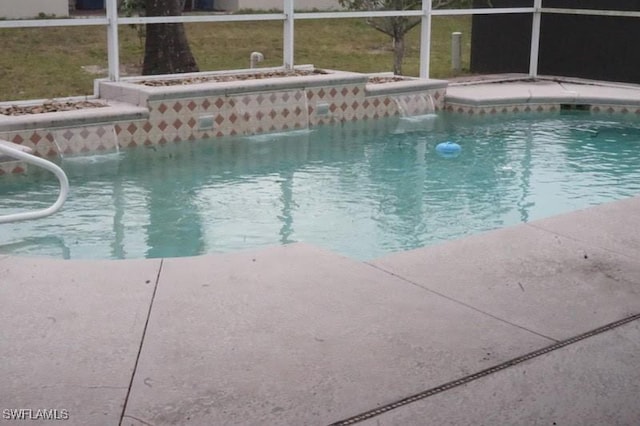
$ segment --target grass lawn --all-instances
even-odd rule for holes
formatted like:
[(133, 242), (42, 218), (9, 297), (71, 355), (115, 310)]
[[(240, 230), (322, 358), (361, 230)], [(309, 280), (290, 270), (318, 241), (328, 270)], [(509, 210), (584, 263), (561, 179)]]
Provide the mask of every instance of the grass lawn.
[[(57, 28), (36, 28), (0, 29), (0, 101), (89, 95), (93, 95), (93, 79), (106, 76), (107, 57), (106, 27), (61, 27)], [(392, 70), (392, 55), (390, 38), (371, 28), (361, 19), (300, 20), (295, 23), (295, 64), (312, 64), (318, 67), (363, 72), (379, 72)], [(241, 23), (207, 23), (187, 24), (188, 38), (201, 71), (247, 68), (251, 51), (261, 51), (266, 57), (260, 66), (282, 66), (282, 22)], [(461, 31), (463, 35), (463, 67), (468, 70), (470, 43), (471, 17), (434, 17), (432, 34), (431, 77), (438, 78), (450, 76), (450, 37), (452, 31)], [(120, 26), (121, 62), (129, 72), (136, 74), (142, 59), (143, 47), (135, 29), (128, 26)], [(419, 72), (419, 46), (420, 26), (408, 33), (404, 74), (417, 76)]]

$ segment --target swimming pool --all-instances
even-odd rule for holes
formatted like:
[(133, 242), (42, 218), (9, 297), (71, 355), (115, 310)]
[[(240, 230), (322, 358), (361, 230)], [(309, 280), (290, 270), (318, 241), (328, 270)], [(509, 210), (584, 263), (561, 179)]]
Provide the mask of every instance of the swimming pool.
[[(71, 194), (62, 210), (53, 216), (35, 221), (0, 225), (0, 253), (75, 258), (150, 258), (198, 255), (300, 241), (312, 243), (357, 259), (371, 259), (388, 253), (410, 249), (635, 195), (640, 193), (640, 122), (636, 119), (575, 112), (568, 114), (517, 115), (506, 117), (468, 117), (444, 113), (436, 116), (351, 123), (280, 134), (205, 141), (126, 150), (114, 155), (62, 158), (60, 163), (70, 178)], [(57, 182), (51, 176), (31, 170), (28, 175), (0, 179), (0, 215), (48, 206), (57, 196)], [(443, 158), (436, 153), (436, 144), (450, 139), (460, 144), (463, 152), (457, 158)]]

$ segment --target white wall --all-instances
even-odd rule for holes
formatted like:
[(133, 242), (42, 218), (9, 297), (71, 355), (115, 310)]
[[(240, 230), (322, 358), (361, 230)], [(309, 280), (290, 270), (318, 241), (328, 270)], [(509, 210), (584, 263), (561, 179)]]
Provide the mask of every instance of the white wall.
[(238, 4), (239, 0), (214, 0), (214, 10), (235, 11), (239, 9), (239, 8)]
[(0, 16), (8, 19), (23, 18), (30, 18), (37, 17), (40, 12), (48, 15), (54, 15), (57, 17), (68, 17), (68, 12), (69, 4), (68, 0), (0, 0)]
[[(218, 10), (233, 11), (241, 9), (268, 10), (274, 9), (283, 10), (284, 0), (214, 0), (214, 8)], [(337, 0), (294, 0), (294, 9), (298, 11), (310, 11), (314, 9), (321, 10), (338, 10), (342, 9)]]

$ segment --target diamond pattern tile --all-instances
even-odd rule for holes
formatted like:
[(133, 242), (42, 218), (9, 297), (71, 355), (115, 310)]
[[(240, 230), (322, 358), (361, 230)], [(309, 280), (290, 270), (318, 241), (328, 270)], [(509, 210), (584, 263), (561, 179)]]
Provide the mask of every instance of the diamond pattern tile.
[(32, 143), (34, 144), (38, 144), (42, 138), (37, 132), (34, 132), (30, 138), (29, 138)]
[[(314, 87), (305, 89), (224, 96), (204, 97), (166, 101), (149, 101), (150, 119), (117, 123), (113, 125), (83, 126), (53, 130), (20, 131), (0, 136), (5, 139), (33, 148), (37, 155), (55, 157), (59, 151), (65, 154), (104, 152), (114, 149), (116, 144), (125, 147), (173, 143), (239, 134), (249, 134), (302, 128), (324, 124), (351, 121), (364, 121), (400, 114), (396, 97), (382, 95), (367, 98), (363, 85), (349, 84), (341, 86)], [(431, 110), (446, 110), (468, 115), (505, 114), (520, 112), (554, 112), (559, 110), (559, 105), (547, 104), (528, 104), (496, 107), (488, 106), (445, 105), (445, 90), (439, 89), (429, 91), (409, 93), (401, 97), (403, 111), (413, 114), (423, 113), (427, 105)], [(640, 108), (614, 105), (595, 105), (590, 109), (594, 113), (640, 114)], [(204, 113), (213, 115), (214, 128), (205, 132), (198, 129), (199, 117)], [(13, 173), (5, 167), (3, 173)]]

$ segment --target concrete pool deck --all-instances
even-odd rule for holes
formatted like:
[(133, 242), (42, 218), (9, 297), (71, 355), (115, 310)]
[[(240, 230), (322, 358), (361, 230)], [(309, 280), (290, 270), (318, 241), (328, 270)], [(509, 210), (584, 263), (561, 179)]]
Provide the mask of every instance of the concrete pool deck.
[(489, 80), (451, 82), (447, 89), (446, 100), (446, 109), (453, 112), (476, 114), (507, 112), (539, 111), (557, 110), (564, 106), (589, 110), (596, 113), (611, 113), (626, 114), (638, 116), (640, 112), (640, 86), (632, 84), (613, 83), (562, 77), (544, 77), (534, 80), (518, 77), (496, 76), (494, 81), (485, 76)]
[(38, 409), (54, 409), (73, 425), (320, 425), (337, 424), (404, 425), (550, 424), (630, 425), (640, 423), (640, 249), (640, 196), (583, 210), (366, 262), (355, 261), (303, 243), (230, 254), (184, 258), (114, 261), (72, 261), (0, 256), (0, 324), (1, 424), (43, 424), (47, 421), (10, 421), (10, 416), (40, 416)]

